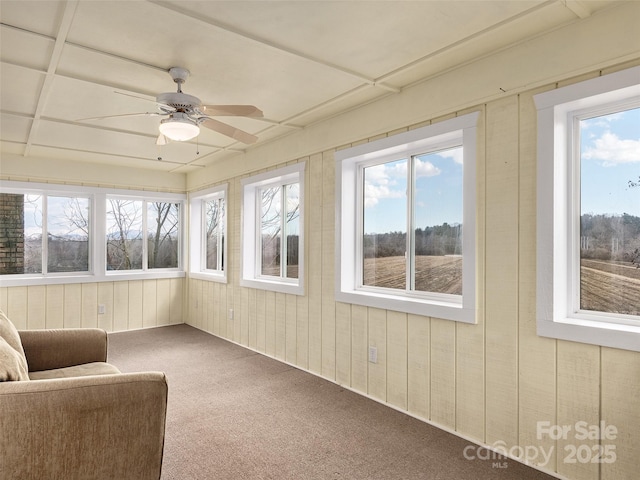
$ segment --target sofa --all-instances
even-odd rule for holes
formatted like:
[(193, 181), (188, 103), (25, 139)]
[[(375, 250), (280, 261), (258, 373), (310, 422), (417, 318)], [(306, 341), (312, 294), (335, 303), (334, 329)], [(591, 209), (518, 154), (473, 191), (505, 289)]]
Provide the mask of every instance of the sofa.
[(99, 329), (79, 329), (18, 331), (4, 313), (0, 311), (0, 478), (28, 480), (115, 479), (159, 479), (161, 474), (168, 389), (165, 375), (161, 372), (123, 373), (107, 362), (107, 333)]

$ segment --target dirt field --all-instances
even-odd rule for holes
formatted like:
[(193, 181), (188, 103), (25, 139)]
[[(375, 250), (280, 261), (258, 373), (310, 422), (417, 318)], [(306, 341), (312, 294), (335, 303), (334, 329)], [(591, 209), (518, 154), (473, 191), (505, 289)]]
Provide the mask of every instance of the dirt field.
[[(416, 261), (416, 290), (453, 294), (462, 294), (462, 257), (456, 256), (417, 256)], [(365, 259), (364, 268), (364, 281), (365, 285), (405, 289), (405, 257), (395, 256), (397, 257), (386, 257), (375, 259)]]
[(580, 301), (582, 309), (634, 315), (640, 315), (640, 269), (633, 265), (593, 260), (581, 260), (581, 297)]

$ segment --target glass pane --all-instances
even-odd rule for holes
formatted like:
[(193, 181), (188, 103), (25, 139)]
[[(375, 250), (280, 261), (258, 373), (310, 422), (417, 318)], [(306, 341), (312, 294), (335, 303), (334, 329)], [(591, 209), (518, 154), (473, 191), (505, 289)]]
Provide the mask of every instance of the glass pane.
[(281, 231), (281, 204), (282, 202), (281, 187), (272, 187), (260, 191), (261, 207), (260, 229), (261, 239), (261, 275), (280, 276), (280, 253)]
[(363, 285), (400, 289), (406, 289), (406, 261), (407, 175), (407, 159), (395, 161), (365, 168), (364, 173), (363, 257)]
[(50, 196), (47, 199), (47, 265), (48, 272), (85, 272), (89, 270), (89, 198), (58, 197)]
[(300, 211), (299, 184), (298, 183), (285, 186), (286, 196), (286, 223), (285, 227), (286, 231), (286, 277), (291, 278), (298, 278), (299, 238), (299, 215)]
[(580, 309), (640, 316), (640, 240), (640, 107), (580, 121)]
[(179, 204), (174, 203), (156, 202), (151, 202), (147, 204), (148, 258), (148, 268), (178, 268), (179, 239)]
[(414, 243), (415, 247), (414, 274), (414, 289), (418, 291), (462, 295), (462, 231), (463, 209), (463, 151), (462, 146), (450, 149), (419, 156), (414, 158)]
[(123, 270), (142, 269), (143, 239), (143, 221), (142, 212), (143, 206), (142, 201), (119, 199), (107, 199), (106, 227), (107, 255), (107, 270)]
[(221, 232), (223, 211), (222, 204), (222, 200), (221, 199), (209, 200), (204, 202), (205, 206), (205, 233), (206, 263), (205, 268), (209, 270), (218, 270), (218, 254), (219, 240)]

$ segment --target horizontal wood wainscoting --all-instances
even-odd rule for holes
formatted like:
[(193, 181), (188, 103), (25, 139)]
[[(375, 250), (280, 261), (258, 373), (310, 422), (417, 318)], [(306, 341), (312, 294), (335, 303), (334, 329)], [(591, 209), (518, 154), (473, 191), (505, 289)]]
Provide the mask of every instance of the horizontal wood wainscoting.
[[(538, 337), (536, 333), (536, 165), (537, 120), (533, 94), (614, 71), (622, 67), (605, 70), (500, 99), (411, 127), (415, 128), (473, 111), (480, 111), (477, 171), (477, 279), (478, 323), (474, 325), (342, 303), (334, 301), (335, 197), (335, 151), (352, 145), (339, 145), (297, 160), (306, 162), (306, 266), (305, 294), (300, 296), (239, 287), (241, 175), (223, 179), (228, 183), (228, 284), (188, 279), (186, 308), (189, 324), (315, 374), (484, 445), (502, 448), (517, 456), (529, 447), (552, 453), (546, 462), (541, 455), (528, 460), (539, 469), (573, 479), (636, 479), (640, 446), (640, 353)], [(615, 461), (609, 463), (571, 462), (571, 447), (614, 445)], [(575, 423), (615, 425), (618, 433), (615, 439), (581, 440), (576, 438)], [(539, 421), (546, 425), (571, 425), (572, 431), (563, 439), (540, 431)], [(368, 346), (377, 347), (377, 363), (368, 362)]]
[[(185, 281), (182, 277), (170, 279), (143, 280), (91, 283), (63, 284), (36, 286), (4, 287), (0, 288), (0, 307), (15, 324), (18, 329), (96, 327), (111, 331), (119, 331), (183, 323), (183, 294)], [(98, 305), (105, 305), (105, 314), (98, 314)]]

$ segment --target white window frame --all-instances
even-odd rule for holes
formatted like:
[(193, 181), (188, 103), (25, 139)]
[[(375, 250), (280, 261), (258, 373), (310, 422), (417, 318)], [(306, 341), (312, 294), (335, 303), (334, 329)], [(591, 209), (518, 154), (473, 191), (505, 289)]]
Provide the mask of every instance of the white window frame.
[[(478, 111), (462, 116), (336, 152), (336, 255), (335, 259), (336, 283), (335, 297), (338, 301), (475, 324), (477, 320), (476, 289), (476, 155)], [(462, 295), (440, 295), (433, 293), (411, 292), (389, 289), (362, 287), (362, 229), (359, 225), (363, 207), (360, 182), (362, 167), (385, 159), (422, 154), (452, 145), (462, 145), (464, 158), (463, 171), (463, 268)]]
[[(89, 249), (90, 255), (89, 264), (90, 272), (65, 272), (46, 274), (16, 274), (0, 275), (0, 287), (39, 285), (82, 283), (128, 280), (136, 280), (184, 277), (186, 228), (185, 201), (187, 196), (183, 194), (115, 189), (70, 185), (62, 185), (0, 180), (0, 190), (4, 193), (16, 193), (21, 194), (32, 193), (50, 195), (87, 197), (91, 198), (90, 213), (92, 226)], [(106, 207), (107, 197), (113, 196), (131, 199), (144, 200), (148, 202), (160, 201), (180, 204), (180, 216), (181, 220), (178, 259), (178, 268), (121, 271), (106, 271)]]
[[(293, 165), (266, 172), (246, 178), (241, 181), (242, 191), (241, 248), (241, 272), (240, 285), (242, 286), (298, 295), (304, 295), (305, 276), (304, 253), (304, 213), (305, 209), (304, 196), (304, 176), (306, 162), (300, 162)], [(299, 235), (298, 278), (286, 278), (261, 275), (260, 263), (261, 251), (260, 209), (258, 199), (258, 192), (265, 187), (282, 186), (298, 182), (300, 199), (299, 216)]]
[(575, 215), (579, 214), (579, 161), (579, 146), (574, 124), (587, 111), (617, 106), (621, 109), (640, 101), (640, 66), (599, 77), (533, 96), (538, 115), (537, 224), (537, 335), (548, 337), (597, 345), (640, 351), (640, 327), (634, 316), (580, 311), (575, 300), (579, 291), (579, 243), (576, 236), (580, 234)]
[[(227, 253), (228, 239), (228, 184), (224, 184), (193, 193), (189, 195), (190, 215), (190, 260), (189, 277), (198, 279), (207, 280), (223, 283), (227, 283), (227, 269), (228, 257)], [(224, 215), (223, 230), (224, 242), (222, 251), (219, 252), (224, 260), (220, 269), (214, 270), (206, 268), (206, 221), (204, 203), (212, 200), (223, 200), (225, 204)]]

